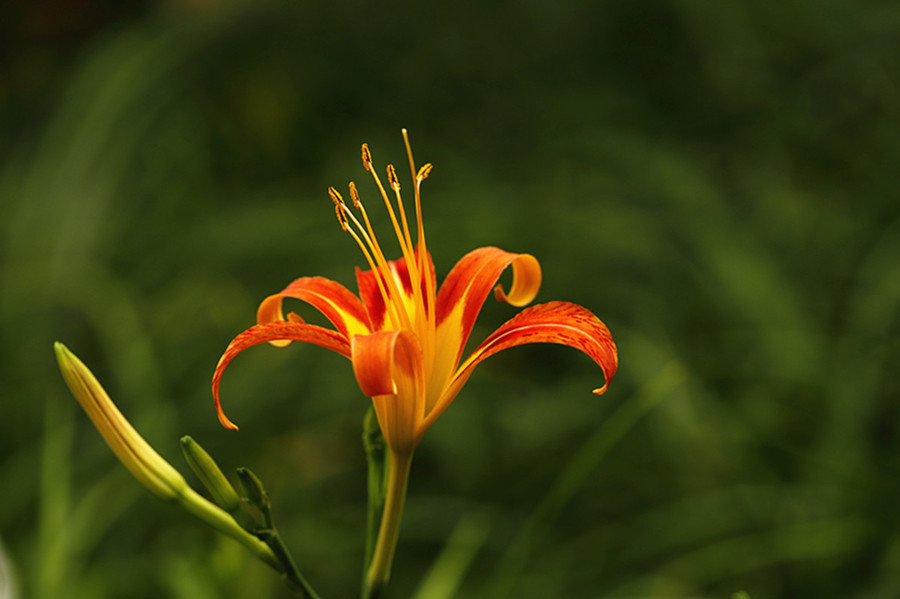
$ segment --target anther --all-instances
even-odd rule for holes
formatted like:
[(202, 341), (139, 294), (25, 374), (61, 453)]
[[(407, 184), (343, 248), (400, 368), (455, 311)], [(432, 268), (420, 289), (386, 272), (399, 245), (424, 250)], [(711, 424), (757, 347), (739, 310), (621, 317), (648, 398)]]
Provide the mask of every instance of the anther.
[(346, 216), (344, 213), (345, 207), (343, 204), (335, 204), (335, 210), (337, 218), (343, 231), (349, 231), (350, 229)]
[(420, 168), (416, 177), (416, 182), (420, 182), (428, 177), (433, 167), (432, 163), (427, 163)]
[(333, 187), (328, 187), (328, 193), (335, 205), (338, 206), (344, 203), (343, 199), (339, 192)]
[(367, 144), (363, 142), (362, 147), (362, 159), (364, 166), (367, 171), (371, 171), (372, 165), (372, 158)]
[(389, 181), (390, 187), (395, 191), (400, 191), (400, 186), (394, 166), (390, 163), (387, 167), (387, 173)]
[(349, 185), (350, 195), (354, 205), (358, 210), (362, 210), (362, 205), (360, 197), (354, 182), (350, 182)]

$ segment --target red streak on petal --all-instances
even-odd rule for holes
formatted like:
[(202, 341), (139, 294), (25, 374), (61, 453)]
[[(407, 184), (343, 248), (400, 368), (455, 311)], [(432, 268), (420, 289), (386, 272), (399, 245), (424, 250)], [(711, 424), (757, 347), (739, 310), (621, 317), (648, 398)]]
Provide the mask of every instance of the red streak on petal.
[(406, 259), (400, 259), (388, 262), (389, 268), (394, 272), (396, 276), (401, 282), (402, 290), (407, 296), (411, 296), (413, 293), (413, 289), (408, 266)]
[(601, 367), (606, 381), (604, 385), (592, 392), (599, 395), (605, 392), (617, 369), (618, 361), (617, 349), (609, 330), (603, 322), (587, 309), (576, 304), (565, 302), (549, 302), (526, 309), (500, 327), (481, 344), (466, 361), (460, 371), (470, 370), (482, 360), (507, 348), (530, 343), (551, 343), (567, 345), (583, 352), (589, 356)]
[[(386, 310), (385, 299), (378, 286), (376, 274), (371, 270), (363, 270), (357, 267), (356, 276), (359, 294), (368, 316), (372, 331), (383, 330), (386, 318)], [(408, 265), (404, 258), (387, 262), (388, 268), (396, 272), (401, 284), (401, 291), (408, 296), (413, 296), (413, 288)], [(426, 264), (428, 270), (421, 284), (422, 298), (427, 297), (429, 283), (434, 290), (435, 280), (434, 266), (430, 255), (427, 255)]]
[(588, 355), (601, 367), (606, 381), (604, 385), (592, 392), (599, 395), (605, 392), (617, 369), (618, 359), (616, 346), (606, 325), (587, 309), (575, 304), (564, 302), (552, 302), (533, 306), (523, 311), (500, 327), (474, 350), (458, 370), (433, 408), (426, 417), (423, 428), (428, 428), (449, 405), (465, 383), (475, 367), (483, 360), (505, 349), (530, 343), (553, 343), (567, 345), (580, 350)]
[(357, 267), (356, 270), (356, 278), (359, 291), (360, 297), (368, 315), (372, 331), (382, 330), (386, 316), (386, 307), (385, 300), (378, 286), (377, 279), (377, 275), (371, 270), (363, 270)]

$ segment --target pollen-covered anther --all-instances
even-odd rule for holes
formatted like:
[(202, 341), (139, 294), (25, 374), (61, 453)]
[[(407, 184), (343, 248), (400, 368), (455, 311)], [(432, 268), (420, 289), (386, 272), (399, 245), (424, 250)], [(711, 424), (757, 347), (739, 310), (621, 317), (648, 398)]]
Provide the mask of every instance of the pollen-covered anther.
[(362, 210), (362, 206), (361, 199), (358, 192), (354, 182), (351, 181), (349, 184), (349, 189), (351, 198), (354, 205), (358, 210)]
[(337, 218), (343, 231), (350, 231), (350, 227), (345, 213), (346, 207), (343, 203), (335, 203), (335, 210)]
[(395, 192), (400, 190), (400, 186), (398, 178), (396, 172), (395, 168), (391, 163), (387, 167), (387, 173), (389, 181), (390, 186)]
[(417, 183), (421, 183), (422, 181), (428, 177), (433, 167), (432, 163), (425, 163), (419, 170), (416, 176)]
[(369, 150), (368, 145), (364, 143), (361, 150), (362, 152), (362, 159), (364, 166), (367, 171), (371, 171), (372, 165), (373, 164), (371, 154)]
[(339, 206), (345, 203), (340, 193), (333, 187), (328, 187), (328, 193), (330, 197), (336, 206)]

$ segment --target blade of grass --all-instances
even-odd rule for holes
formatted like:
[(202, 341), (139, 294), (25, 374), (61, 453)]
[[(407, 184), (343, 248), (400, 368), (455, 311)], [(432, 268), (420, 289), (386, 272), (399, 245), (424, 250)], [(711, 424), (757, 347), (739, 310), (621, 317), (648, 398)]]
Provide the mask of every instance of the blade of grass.
[(70, 577), (68, 571), (70, 530), (68, 526), (70, 511), (70, 497), (71, 459), (73, 442), (73, 405), (52, 399), (46, 402), (44, 436), (40, 475), (38, 538), (35, 569), (35, 598), (40, 599), (59, 599), (69, 596), (64, 590)]
[(460, 595), (458, 591), (467, 570), (485, 541), (490, 527), (486, 513), (477, 512), (468, 514), (462, 518), (447, 541), (438, 557), (414, 594), (411, 599), (451, 599)]
[(647, 381), (630, 400), (625, 403), (582, 447), (580, 451), (569, 461), (525, 523), (498, 566), (493, 585), (487, 596), (497, 598), (510, 596), (516, 583), (525, 567), (529, 556), (537, 541), (542, 538), (566, 504), (584, 483), (590, 474), (616, 444), (638, 421), (655, 407), (685, 380), (685, 373), (679, 362), (672, 360), (661, 369), (656, 376)]

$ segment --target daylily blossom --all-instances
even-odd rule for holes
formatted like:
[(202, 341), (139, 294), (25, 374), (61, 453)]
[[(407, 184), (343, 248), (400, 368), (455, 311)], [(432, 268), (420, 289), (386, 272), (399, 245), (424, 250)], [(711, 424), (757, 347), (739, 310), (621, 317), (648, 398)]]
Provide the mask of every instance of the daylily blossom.
[[(530, 254), (510, 253), (494, 247), (477, 248), (463, 257), (451, 270), (438, 291), (432, 259), (427, 249), (421, 215), (420, 185), (432, 168), (428, 163), (416, 172), (410, 151), (409, 158), (414, 180), (417, 243), (414, 247), (394, 166), (387, 166), (388, 184), (396, 200), (396, 209), (374, 169), (367, 145), (362, 146), (363, 165), (372, 175), (380, 191), (399, 242), (402, 258), (388, 262), (354, 184), (350, 183), (350, 196), (359, 218), (334, 188), (329, 189), (341, 226), (358, 242), (370, 269), (356, 269), (358, 296), (336, 281), (316, 276), (299, 278), (278, 293), (264, 299), (257, 312), (257, 323), (231, 341), (214, 372), (213, 391), (220, 422), (227, 428), (238, 428), (225, 415), (219, 400), (219, 382), (228, 363), (242, 350), (265, 341), (281, 347), (298, 340), (326, 347), (350, 359), (360, 388), (373, 400), (378, 420), (390, 450), (400, 453), (412, 452), (424, 433), (449, 406), (475, 368), (483, 359), (512, 346), (541, 342), (565, 344), (585, 352), (601, 367), (607, 382), (592, 393), (603, 394), (617, 367), (617, 350), (607, 327), (587, 309), (573, 303), (553, 302), (532, 306), (502, 325), (461, 362), (462, 353), (476, 319), (492, 288), (497, 299), (521, 308), (534, 300), (541, 282), (540, 263)], [(334, 330), (308, 323), (293, 313), (282, 315), (282, 300), (295, 297), (314, 306), (335, 326)], [(508, 293), (496, 284), (503, 270), (512, 266), (514, 280)]]
[[(588, 354), (602, 369), (606, 383), (592, 392), (602, 395), (617, 369), (617, 351), (609, 330), (593, 313), (576, 304), (555, 301), (527, 308), (494, 331), (463, 360), (463, 352), (475, 321), (492, 288), (497, 299), (520, 308), (533, 301), (541, 284), (541, 268), (533, 255), (507, 252), (493, 246), (474, 249), (457, 262), (438, 288), (433, 264), (423, 229), (420, 187), (432, 168), (429, 163), (416, 170), (405, 129), (403, 134), (413, 180), (415, 222), (412, 228), (400, 193), (400, 184), (394, 166), (387, 166), (387, 188), (375, 171), (367, 144), (362, 146), (362, 162), (380, 192), (399, 245), (401, 258), (388, 261), (354, 183), (349, 184), (350, 203), (334, 188), (329, 189), (340, 225), (359, 246), (369, 268), (356, 270), (358, 295), (333, 280), (315, 276), (298, 278), (278, 293), (265, 298), (257, 310), (257, 324), (237, 336), (226, 349), (213, 375), (213, 392), (220, 422), (227, 428), (237, 428), (224, 414), (219, 399), (219, 383), (224, 370), (238, 353), (263, 341), (282, 346), (298, 340), (325, 347), (350, 359), (355, 376), (363, 393), (371, 398), (392, 459), (382, 534), (391, 509), (401, 511), (410, 457), (426, 431), (449, 406), (479, 363), (500, 351), (518, 345), (542, 342), (568, 345)], [(301, 299), (321, 312), (333, 324), (333, 329), (307, 323), (294, 313), (282, 314), (282, 301), (287, 298)], [(393, 546), (376, 550), (371, 570), (388, 569)], [(508, 292), (496, 283), (507, 268), (512, 268), (513, 279)], [(400, 498), (392, 507), (392, 489)]]

